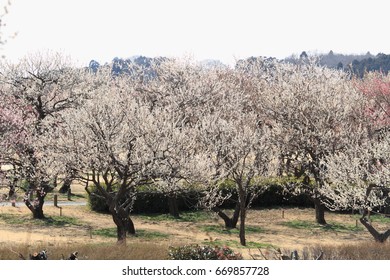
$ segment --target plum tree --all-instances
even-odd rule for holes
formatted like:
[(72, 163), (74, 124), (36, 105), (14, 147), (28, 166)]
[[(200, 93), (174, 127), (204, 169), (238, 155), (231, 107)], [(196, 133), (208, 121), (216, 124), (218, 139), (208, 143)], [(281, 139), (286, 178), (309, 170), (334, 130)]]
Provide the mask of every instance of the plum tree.
[[(12, 172), (16, 174), (18, 178), (22, 178), (28, 182), (25, 198), (25, 204), (31, 210), (34, 218), (44, 218), (43, 209), (44, 199), (47, 193), (53, 186), (51, 182), (57, 176), (55, 159), (49, 157), (46, 151), (45, 140), (48, 136), (46, 126), (50, 125), (55, 126), (61, 112), (78, 106), (86, 96), (90, 89), (83, 85), (88, 72), (83, 69), (74, 68), (68, 59), (57, 53), (37, 54), (26, 57), (15, 64), (6, 62), (1, 65), (2, 69), (0, 78), (2, 94), (1, 106), (3, 112), (9, 112), (4, 116), (8, 119), (8, 123), (4, 123), (12, 133), (7, 136), (8, 141), (2, 141), (2, 149), (7, 151), (7, 156), (4, 160), (13, 167)], [(36, 194), (31, 201), (31, 194)]]
[(361, 136), (361, 120), (364, 116), (363, 111), (365, 104), (364, 98), (361, 93), (356, 90), (345, 73), (339, 71), (318, 66), (310, 61), (299, 65), (293, 65), (282, 63), (275, 63), (273, 70), (265, 74), (269, 87), (266, 91), (263, 86), (259, 91), (266, 92), (260, 106), (259, 113), (264, 114), (264, 118), (271, 127), (272, 134), (271, 138), (274, 144), (279, 147), (281, 162), (284, 167), (284, 175), (294, 176), (298, 179), (296, 184), (289, 184), (289, 190), (295, 193), (301, 193), (306, 195), (314, 202), (316, 214), (316, 221), (321, 224), (326, 224), (325, 215), (325, 206), (321, 203), (323, 193), (319, 191), (324, 186), (324, 179), (321, 175), (321, 170), (326, 168), (325, 157), (339, 152), (346, 148), (351, 139), (357, 140)]

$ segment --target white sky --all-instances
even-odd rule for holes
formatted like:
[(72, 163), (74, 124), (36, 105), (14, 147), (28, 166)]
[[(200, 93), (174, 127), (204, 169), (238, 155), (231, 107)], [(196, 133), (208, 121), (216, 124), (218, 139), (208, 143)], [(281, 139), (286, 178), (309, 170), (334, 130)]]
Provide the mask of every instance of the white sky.
[(389, 29), (390, 25), (389, 6), (385, 0), (356, 1), (334, 0), (224, 0), (28, 0), (11, 0), (8, 14), (3, 19), (7, 26), (3, 29), (3, 33), (18, 33), (16, 37), (9, 39), (1, 51), (8, 59), (15, 60), (30, 53), (48, 50), (60, 51), (86, 66), (92, 58), (102, 63), (111, 61), (115, 57), (127, 58), (135, 55), (180, 57), (188, 54), (196, 59), (218, 59), (225, 63), (232, 63), (237, 59), (253, 56), (270, 56), (281, 58), (294, 54), (300, 54), (303, 50), (311, 52), (329, 52), (362, 54), (370, 51), (373, 55), (379, 52), (390, 53)]

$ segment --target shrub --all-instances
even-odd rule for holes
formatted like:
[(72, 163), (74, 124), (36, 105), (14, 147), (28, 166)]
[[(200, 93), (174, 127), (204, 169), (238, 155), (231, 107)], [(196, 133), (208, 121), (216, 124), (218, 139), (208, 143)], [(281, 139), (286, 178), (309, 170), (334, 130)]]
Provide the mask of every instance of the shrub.
[[(20, 188), (23, 192), (27, 192), (29, 190), (30, 184), (26, 179), (23, 179), (19, 181), (18, 184)], [(48, 192), (54, 191), (53, 190), (56, 186), (55, 182), (53, 181), (49, 181), (51, 182), (46, 182), (46, 186), (45, 186)]]
[[(280, 185), (286, 182), (273, 182), (272, 181), (264, 183), (269, 185), (269, 188), (263, 193), (253, 200), (252, 207), (271, 207), (279, 205), (290, 205), (302, 207), (312, 206), (312, 202), (306, 197), (302, 195), (298, 196), (287, 196), (282, 193)], [(146, 188), (141, 186), (137, 188), (137, 197), (134, 203), (132, 213), (136, 214), (147, 213), (169, 213), (168, 200), (167, 195), (154, 189), (152, 185)], [(179, 211), (190, 211), (195, 209), (202, 195), (202, 191), (193, 186), (187, 190), (177, 194), (177, 204)], [(228, 179), (227, 179), (219, 183), (219, 187), (221, 188), (223, 195), (231, 195), (230, 199), (225, 200), (223, 204), (219, 208), (234, 209), (238, 196), (234, 182)], [(91, 210), (103, 213), (108, 213), (108, 207), (104, 199), (95, 195), (89, 195), (88, 199)], [(95, 186), (90, 186), (91, 193), (99, 194)]]
[[(168, 200), (166, 195), (160, 192), (155, 191), (152, 189), (144, 190), (143, 186), (137, 189), (137, 196), (135, 201), (133, 207), (132, 213), (136, 214), (145, 213), (169, 213)], [(109, 213), (109, 209), (104, 198), (100, 196), (96, 186), (92, 185), (88, 188), (91, 194), (88, 197), (88, 203), (91, 210), (102, 213)], [(193, 210), (195, 205), (196, 205), (199, 194), (199, 191), (193, 190), (189, 190), (178, 195), (177, 199), (178, 207), (180, 211), (186, 211)], [(106, 186), (102, 183), (103, 187)]]
[(91, 210), (101, 213), (109, 213), (109, 208), (107, 204), (105, 199), (99, 195), (99, 192), (95, 185), (91, 186), (90, 185), (89, 191), (90, 189), (90, 195), (88, 195), (88, 204)]
[(175, 247), (170, 247), (168, 254), (169, 259), (176, 260), (241, 260), (243, 256), (239, 253), (236, 253), (228, 247), (224, 247), (222, 248), (217, 246), (213, 247), (208, 245), (201, 246), (197, 244), (189, 245)]

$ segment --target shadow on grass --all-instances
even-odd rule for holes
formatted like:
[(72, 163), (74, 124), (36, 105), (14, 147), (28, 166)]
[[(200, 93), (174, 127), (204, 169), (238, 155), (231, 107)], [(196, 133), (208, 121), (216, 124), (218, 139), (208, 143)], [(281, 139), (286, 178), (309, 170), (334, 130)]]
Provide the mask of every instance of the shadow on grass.
[[(370, 215), (369, 219), (373, 222), (382, 223), (386, 224), (390, 223), (390, 217), (378, 214), (372, 214), (374, 215)], [(358, 220), (363, 216), (359, 215), (356, 215), (356, 214), (352, 216), (354, 219)]]
[(294, 221), (289, 221), (281, 223), (281, 224), (290, 228), (299, 229), (315, 230), (319, 230), (337, 232), (357, 232), (362, 231), (365, 229), (361, 226), (351, 225), (346, 225), (338, 223), (330, 223), (325, 225), (321, 225), (313, 222), (297, 220), (292, 220)]
[(7, 224), (14, 225), (26, 225), (49, 226), (57, 227), (76, 226), (82, 226), (83, 224), (77, 219), (73, 217), (61, 216), (57, 216), (47, 217), (43, 219), (34, 219), (29, 215), (23, 215), (23, 216), (11, 214), (2, 214), (1, 216), (0, 214), (0, 219), (7, 223)]
[(199, 222), (203, 221), (210, 220), (212, 217), (210, 213), (205, 211), (188, 211), (184, 212), (181, 212), (179, 218), (176, 218), (171, 215), (167, 214), (143, 214), (135, 215), (135, 216), (140, 218), (143, 220), (160, 222), (158, 221), (167, 221), (188, 222)]
[[(203, 226), (198, 227), (203, 231), (208, 232), (212, 232), (221, 234), (225, 234), (229, 235), (234, 234), (236, 235), (239, 234), (239, 229), (235, 228), (231, 229), (228, 229), (222, 226), (218, 225), (207, 225)], [(252, 233), (264, 233), (267, 231), (264, 229), (259, 227), (253, 226), (246, 226), (245, 228), (245, 232), (249, 234)]]
[[(165, 239), (169, 237), (169, 234), (167, 234), (155, 231), (137, 230), (135, 236), (131, 235), (128, 235), (128, 237), (132, 238), (132, 237), (136, 238), (145, 239), (151, 240), (149, 239)], [(111, 238), (116, 238), (117, 236), (117, 229), (115, 228), (105, 228), (101, 229), (97, 229), (92, 231), (92, 234), (104, 237)]]
[(246, 242), (246, 246), (242, 246), (239, 241), (233, 240), (213, 240), (211, 241), (207, 241), (203, 242), (203, 244), (215, 246), (219, 246), (221, 247), (226, 246), (236, 248), (274, 248), (276, 247), (272, 244), (268, 243), (264, 243), (254, 242), (250, 241)]

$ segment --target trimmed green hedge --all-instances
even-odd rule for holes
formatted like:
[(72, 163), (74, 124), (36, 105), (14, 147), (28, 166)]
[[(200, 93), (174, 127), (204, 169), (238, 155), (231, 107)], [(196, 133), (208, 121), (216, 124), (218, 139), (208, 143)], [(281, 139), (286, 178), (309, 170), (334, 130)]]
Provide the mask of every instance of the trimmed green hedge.
[(101, 213), (109, 213), (109, 208), (105, 201), (105, 199), (99, 196), (99, 193), (95, 185), (94, 185), (90, 187), (90, 191), (91, 193), (92, 194), (88, 195), (88, 204), (91, 210)]
[[(302, 195), (298, 197), (282, 195), (280, 186), (276, 184), (272, 184), (265, 192), (257, 197), (252, 203), (251, 207), (255, 208), (264, 207), (286, 206), (313, 207), (312, 202), (306, 197)], [(147, 190), (141, 187), (134, 204), (133, 213), (169, 213), (168, 200), (167, 196), (160, 192)], [(191, 189), (191, 190), (184, 192), (177, 196), (177, 202), (179, 211), (188, 211), (196, 209), (196, 206), (202, 194), (195, 189)], [(234, 208), (237, 200), (237, 192), (231, 182), (227, 182), (220, 185), (221, 188), (225, 194), (231, 193), (231, 198), (225, 201), (221, 208)], [(88, 199), (91, 210), (104, 213), (108, 213), (109, 211), (104, 199), (94, 195), (90, 195)], [(97, 191), (96, 187), (90, 188), (92, 193), (96, 193)]]
[[(132, 213), (169, 213), (168, 200), (166, 195), (160, 192), (154, 191), (147, 191), (141, 187), (137, 194), (136, 200), (135, 200)], [(195, 210), (200, 194), (198, 191), (190, 190), (183, 193), (177, 197), (177, 202), (179, 210), (182, 211)], [(91, 210), (98, 212), (105, 213), (109, 213), (109, 208), (105, 201), (105, 199), (99, 196), (94, 194), (98, 193), (96, 186), (90, 187), (91, 195), (88, 196), (88, 203)]]

